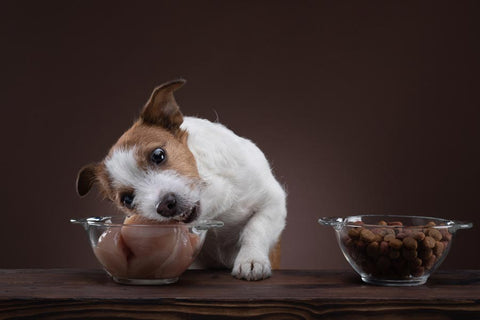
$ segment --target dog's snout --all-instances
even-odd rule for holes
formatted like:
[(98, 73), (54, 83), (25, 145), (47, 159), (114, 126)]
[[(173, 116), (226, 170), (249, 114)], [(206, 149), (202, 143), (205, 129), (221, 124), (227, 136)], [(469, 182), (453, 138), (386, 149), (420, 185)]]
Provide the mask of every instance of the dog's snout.
[(164, 197), (157, 206), (156, 211), (157, 209), (157, 213), (165, 217), (171, 217), (176, 215), (177, 211), (177, 200), (174, 193), (170, 193), (164, 196)]

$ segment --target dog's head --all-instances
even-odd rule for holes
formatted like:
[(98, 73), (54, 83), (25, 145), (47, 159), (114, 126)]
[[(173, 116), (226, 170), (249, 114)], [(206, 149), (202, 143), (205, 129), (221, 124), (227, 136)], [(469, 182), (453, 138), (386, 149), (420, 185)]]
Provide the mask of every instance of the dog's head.
[(77, 191), (80, 196), (85, 196), (96, 182), (104, 196), (112, 201), (126, 214), (139, 214), (148, 218), (163, 221), (174, 219), (179, 221), (190, 222), (197, 218), (199, 214), (201, 184), (195, 159), (187, 146), (187, 132), (179, 128), (183, 121), (183, 117), (172, 93), (184, 84), (185, 80), (176, 80), (163, 84), (155, 89), (142, 111), (140, 117), (129, 130), (125, 132), (113, 146), (106, 157), (102, 162), (86, 165), (79, 171), (77, 179)]

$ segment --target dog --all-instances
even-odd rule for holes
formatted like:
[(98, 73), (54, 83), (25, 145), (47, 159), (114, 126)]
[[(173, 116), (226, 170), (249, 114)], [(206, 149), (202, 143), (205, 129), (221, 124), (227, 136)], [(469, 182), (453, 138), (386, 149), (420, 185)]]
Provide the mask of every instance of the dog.
[(198, 268), (230, 268), (234, 277), (247, 280), (260, 280), (270, 277), (272, 268), (269, 254), (278, 242), (286, 222), (286, 192), (274, 176), (267, 160), (261, 150), (249, 140), (238, 136), (221, 124), (194, 117), (183, 117), (173, 93), (186, 82), (182, 78), (162, 84), (156, 88), (141, 112), (139, 119), (121, 136), (101, 162), (88, 164), (79, 171), (77, 178), (77, 193), (84, 197), (95, 183), (106, 198), (110, 200), (127, 215), (138, 214), (150, 219), (191, 223), (198, 219), (213, 219), (222, 221), (225, 227), (209, 230), (203, 247), (194, 264)]

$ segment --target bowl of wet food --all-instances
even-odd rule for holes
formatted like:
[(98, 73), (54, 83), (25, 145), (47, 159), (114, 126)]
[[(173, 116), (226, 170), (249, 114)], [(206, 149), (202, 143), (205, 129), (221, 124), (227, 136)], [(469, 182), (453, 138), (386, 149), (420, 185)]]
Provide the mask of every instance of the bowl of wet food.
[(126, 216), (93, 217), (69, 220), (73, 223), (82, 225), (86, 231), (94, 254), (105, 270), (115, 282), (125, 284), (152, 285), (167, 284), (176, 282), (184, 271), (192, 264), (202, 247), (207, 233), (209, 229), (223, 226), (223, 222), (211, 220), (201, 220), (190, 223), (174, 222), (160, 222), (144, 218), (138, 215)]
[(411, 286), (424, 284), (428, 278), (443, 262), (451, 248), (456, 232), (461, 229), (467, 229), (472, 227), (472, 223), (431, 217), (400, 215), (358, 215), (344, 218), (338, 217), (325, 217), (318, 220), (320, 224), (333, 227), (341, 250), (347, 260), (353, 268), (361, 277), (364, 282), (377, 285), (396, 286)]

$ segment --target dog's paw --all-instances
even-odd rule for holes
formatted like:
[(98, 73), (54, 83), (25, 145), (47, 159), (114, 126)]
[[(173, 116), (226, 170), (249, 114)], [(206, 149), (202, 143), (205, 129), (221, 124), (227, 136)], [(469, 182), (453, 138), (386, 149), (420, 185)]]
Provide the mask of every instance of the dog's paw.
[(242, 259), (238, 257), (235, 261), (233, 270), (232, 271), (232, 275), (237, 278), (251, 281), (252, 280), (260, 280), (265, 279), (271, 276), (271, 266), (268, 258), (264, 259), (255, 259), (251, 258), (249, 259)]

